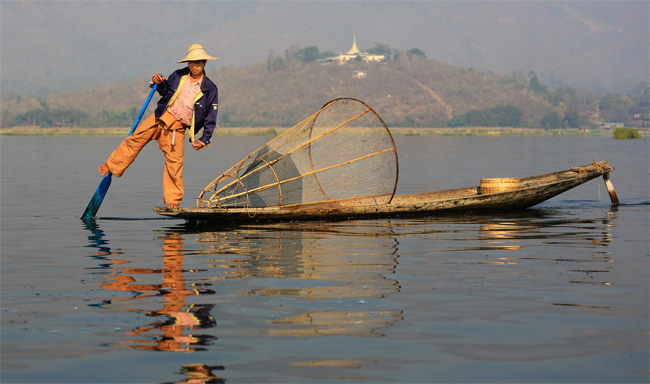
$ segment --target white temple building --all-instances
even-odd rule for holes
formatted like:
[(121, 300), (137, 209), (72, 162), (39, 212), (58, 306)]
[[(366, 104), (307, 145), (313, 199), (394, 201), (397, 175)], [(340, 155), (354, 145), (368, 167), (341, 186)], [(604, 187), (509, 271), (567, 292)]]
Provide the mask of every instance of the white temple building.
[(353, 60), (361, 60), (367, 62), (379, 62), (384, 60), (385, 56), (383, 55), (372, 54), (365, 52), (360, 51), (357, 46), (356, 41), (356, 35), (353, 38), (353, 43), (351, 49), (346, 53), (340, 52), (340, 55), (327, 59), (333, 61), (337, 61), (341, 64), (345, 64)]

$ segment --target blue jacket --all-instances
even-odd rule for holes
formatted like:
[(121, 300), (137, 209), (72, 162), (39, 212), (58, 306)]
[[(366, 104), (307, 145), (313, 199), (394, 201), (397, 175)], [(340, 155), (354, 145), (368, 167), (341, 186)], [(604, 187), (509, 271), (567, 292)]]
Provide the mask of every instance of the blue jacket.
[[(217, 86), (204, 74), (200, 89), (196, 97), (193, 110), (192, 123), (190, 127), (190, 142), (194, 142), (194, 136), (203, 128), (203, 133), (200, 139), (205, 145), (210, 144), (213, 132), (216, 126), (218, 107), (218, 91)], [(158, 103), (155, 113), (156, 120), (160, 118), (166, 109), (176, 98), (189, 74), (189, 67), (177, 70), (159, 84), (157, 89), (158, 93), (162, 96)]]

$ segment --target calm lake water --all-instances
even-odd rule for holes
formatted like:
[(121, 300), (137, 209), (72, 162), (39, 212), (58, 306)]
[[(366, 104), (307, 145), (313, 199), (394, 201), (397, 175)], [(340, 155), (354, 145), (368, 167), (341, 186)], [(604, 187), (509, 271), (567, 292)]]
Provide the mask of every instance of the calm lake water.
[[(400, 164), (399, 194), (477, 185), (484, 177), (524, 177), (607, 159), (617, 169), (610, 174), (622, 205), (612, 209), (603, 181), (599, 178), (531, 209), (516, 213), (360, 221), (263, 224), (193, 228), (183, 221), (157, 217), (150, 209), (162, 201), (162, 156), (155, 143), (150, 144), (122, 178), (115, 178), (95, 221), (86, 223), (79, 219), (101, 179), (96, 169), (122, 139), (113, 137), (1, 137), (1, 383), (212, 383), (385, 382), (402, 383), (531, 382), (544, 383), (649, 382), (649, 140), (617, 140), (601, 137), (396, 137)], [(220, 173), (267, 141), (269, 137), (219, 137), (208, 150), (186, 152), (186, 198), (181, 206), (193, 206), (198, 193)]]

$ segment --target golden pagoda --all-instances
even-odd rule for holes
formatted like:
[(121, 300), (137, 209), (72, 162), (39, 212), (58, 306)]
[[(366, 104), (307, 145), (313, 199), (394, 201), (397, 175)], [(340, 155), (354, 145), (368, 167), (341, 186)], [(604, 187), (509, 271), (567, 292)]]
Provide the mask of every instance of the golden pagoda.
[(357, 46), (356, 41), (356, 35), (354, 35), (353, 38), (353, 43), (352, 48), (346, 53), (349, 55), (355, 55), (360, 53), (360, 51)]

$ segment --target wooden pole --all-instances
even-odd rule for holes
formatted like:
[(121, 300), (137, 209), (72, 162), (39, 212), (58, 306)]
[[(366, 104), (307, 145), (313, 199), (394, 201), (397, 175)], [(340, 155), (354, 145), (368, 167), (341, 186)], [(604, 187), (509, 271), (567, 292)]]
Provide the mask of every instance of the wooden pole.
[(613, 206), (617, 206), (620, 204), (612, 182), (611, 183), (609, 172), (603, 174), (603, 178), (605, 182), (611, 201)]

